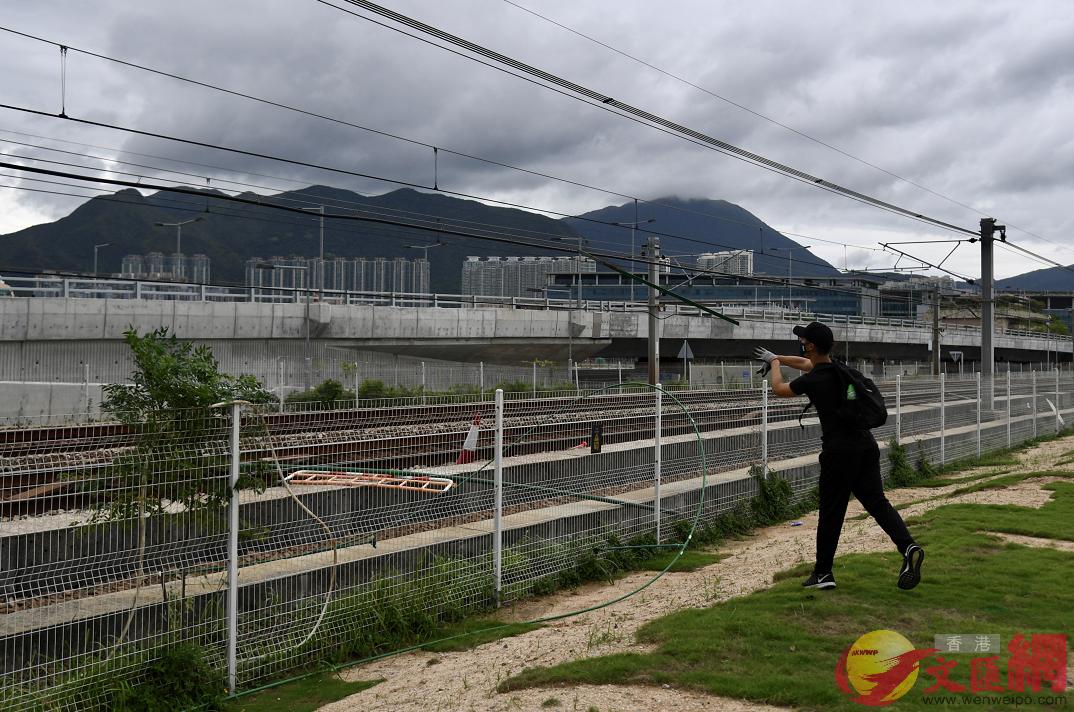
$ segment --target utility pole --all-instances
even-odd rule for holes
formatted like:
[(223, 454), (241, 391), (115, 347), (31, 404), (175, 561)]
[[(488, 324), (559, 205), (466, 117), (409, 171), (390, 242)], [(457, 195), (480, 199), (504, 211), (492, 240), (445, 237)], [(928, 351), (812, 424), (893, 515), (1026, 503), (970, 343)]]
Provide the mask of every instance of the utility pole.
[(994, 331), (994, 302), (993, 285), (994, 267), (993, 246), (995, 233), (999, 231), (1001, 240), (1006, 241), (1005, 226), (996, 224), (996, 219), (983, 217), (980, 221), (981, 260), (981, 298), (982, 302), (981, 317), (981, 332), (982, 370), (985, 381), (982, 395), (984, 408), (990, 412), (994, 407), (994, 379), (995, 369), (993, 335)]
[[(659, 293), (655, 287), (649, 287), (648, 314), (648, 380), (651, 385), (657, 385), (660, 381), (660, 371), (659, 367), (660, 353), (660, 321), (658, 317), (658, 301)], [(658, 238), (652, 235), (646, 243), (646, 251), (649, 261), (649, 281), (655, 285), (660, 283), (660, 247)]]
[(933, 286), (932, 295), (932, 375), (940, 375), (940, 365), (941, 361), (940, 356), (941, 343), (939, 321), (940, 296), (939, 291), (939, 285), (938, 283)]

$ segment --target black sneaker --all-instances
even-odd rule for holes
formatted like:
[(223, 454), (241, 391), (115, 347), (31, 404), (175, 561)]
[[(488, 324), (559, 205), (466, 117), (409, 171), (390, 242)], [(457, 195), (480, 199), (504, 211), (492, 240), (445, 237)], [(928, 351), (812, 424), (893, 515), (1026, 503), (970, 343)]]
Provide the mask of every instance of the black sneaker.
[(918, 544), (911, 544), (904, 553), (904, 563), (899, 575), (897, 587), (904, 590), (910, 590), (917, 586), (920, 581), (920, 570), (925, 554), (924, 550)]
[(814, 572), (802, 585), (806, 588), (821, 589), (832, 589), (836, 587), (836, 582), (832, 573), (818, 574)]

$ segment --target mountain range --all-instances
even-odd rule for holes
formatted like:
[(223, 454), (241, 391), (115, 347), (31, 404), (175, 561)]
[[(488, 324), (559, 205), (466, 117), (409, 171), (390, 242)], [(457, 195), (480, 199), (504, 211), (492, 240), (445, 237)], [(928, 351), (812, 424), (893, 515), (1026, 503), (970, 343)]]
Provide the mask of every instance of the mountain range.
[[(155, 225), (202, 218), (182, 228), (182, 253), (203, 253), (211, 257), (213, 283), (242, 284), (246, 259), (293, 255), (316, 256), (319, 250), (320, 216), (281, 212), (268, 205), (301, 206), (324, 205), (327, 213), (363, 219), (325, 218), (324, 255), (352, 257), (419, 257), (427, 251), (411, 247), (426, 245), (431, 269), (431, 289), (445, 294), (460, 291), (461, 265), (467, 256), (517, 256), (564, 254), (554, 250), (509, 242), (560, 241), (569, 249), (581, 238), (586, 249), (598, 252), (639, 253), (648, 237), (659, 236), (663, 254), (688, 265), (697, 253), (733, 249), (754, 250), (754, 271), (775, 276), (836, 276), (837, 269), (738, 205), (721, 200), (665, 198), (640, 204), (613, 205), (562, 220), (515, 208), (494, 206), (442, 194), (402, 189), (371, 197), (329, 186), (312, 186), (269, 196), (246, 193), (239, 196), (252, 204), (236, 204), (215, 190), (197, 190), (193, 195), (162, 192), (144, 195), (132, 188), (90, 199), (65, 217), (0, 236), (0, 273), (47, 271), (91, 272), (94, 245), (109, 244), (99, 249), (99, 273), (118, 273), (124, 254), (175, 253), (176, 228)], [(998, 281), (997, 287), (1017, 289), (1074, 289), (1074, 274), (1055, 268)], [(464, 231), (507, 241), (496, 241), (437, 232), (437, 228)], [(376, 223), (372, 220), (399, 221), (424, 228)], [(635, 231), (627, 226), (640, 223)]]

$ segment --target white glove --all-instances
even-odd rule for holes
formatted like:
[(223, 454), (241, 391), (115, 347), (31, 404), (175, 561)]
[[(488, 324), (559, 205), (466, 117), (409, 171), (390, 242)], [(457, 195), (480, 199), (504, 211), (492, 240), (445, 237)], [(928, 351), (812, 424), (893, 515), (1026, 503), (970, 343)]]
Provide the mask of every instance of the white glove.
[(760, 360), (761, 360), (770, 365), (772, 360), (777, 358), (777, 355), (763, 347), (757, 347), (755, 350), (755, 357)]

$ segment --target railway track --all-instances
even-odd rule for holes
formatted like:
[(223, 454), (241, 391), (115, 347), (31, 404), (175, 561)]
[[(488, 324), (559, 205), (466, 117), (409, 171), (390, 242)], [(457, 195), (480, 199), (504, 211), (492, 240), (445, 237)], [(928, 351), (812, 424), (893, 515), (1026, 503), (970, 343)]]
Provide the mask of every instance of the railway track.
[[(360, 408), (292, 413), (268, 413), (261, 416), (271, 439), (252, 439), (244, 450), (244, 461), (255, 461), (276, 456), (285, 464), (323, 465), (329, 464), (388, 469), (411, 469), (449, 464), (455, 460), (467, 428), (476, 414), (490, 423), (494, 404), (487, 402), (416, 405), (391, 408)], [(117, 455), (139, 443), (139, 427), (116, 423), (96, 423), (87, 425), (0, 430), (0, 514), (31, 513), (62, 506), (80, 480), (105, 474)], [(570, 449), (589, 439), (591, 423), (601, 422), (605, 444), (652, 438), (653, 393), (515, 400), (505, 401), (505, 445), (509, 456)], [(701, 433), (759, 423), (760, 404), (755, 391), (731, 392), (690, 391), (674, 394), (691, 412)], [(669, 398), (665, 398), (662, 433), (665, 437), (689, 433), (693, 427), (687, 415)], [(772, 422), (797, 417), (801, 404), (770, 400), (769, 417)], [(903, 406), (934, 402), (937, 394), (929, 388), (904, 388)], [(481, 432), (476, 456), (483, 460), (491, 455), (492, 432), (487, 428)], [(976, 396), (974, 383), (948, 390), (949, 402)]]

